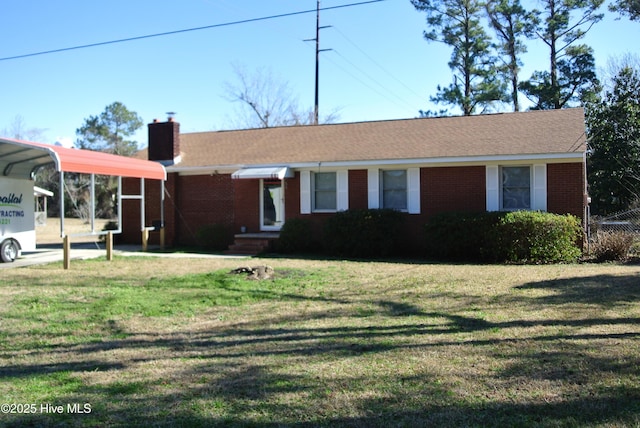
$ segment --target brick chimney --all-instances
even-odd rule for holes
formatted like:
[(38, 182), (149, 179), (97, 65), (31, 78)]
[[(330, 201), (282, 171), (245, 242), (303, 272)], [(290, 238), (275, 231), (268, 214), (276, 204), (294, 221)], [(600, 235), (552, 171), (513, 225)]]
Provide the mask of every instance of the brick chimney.
[(170, 165), (179, 163), (180, 159), (180, 125), (170, 116), (166, 122), (159, 122), (156, 118), (152, 123), (148, 124), (148, 160), (157, 161), (165, 165)]

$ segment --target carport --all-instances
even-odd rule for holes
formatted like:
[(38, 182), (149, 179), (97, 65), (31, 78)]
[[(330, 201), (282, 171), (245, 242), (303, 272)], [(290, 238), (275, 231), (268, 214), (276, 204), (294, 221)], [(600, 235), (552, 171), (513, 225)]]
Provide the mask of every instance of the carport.
[[(166, 178), (166, 172), (162, 164), (150, 161), (87, 150), (66, 148), (47, 144), (0, 138), (0, 176), (10, 178), (32, 181), (38, 169), (53, 164), (60, 177), (60, 189), (64, 189), (64, 173), (77, 173), (91, 175), (90, 194), (90, 209), (91, 235), (107, 235), (107, 260), (112, 258), (113, 234), (122, 233), (122, 199), (134, 199), (140, 201), (141, 217), (141, 230), (143, 237), (143, 246), (146, 250), (146, 238), (149, 230), (154, 228), (145, 226), (145, 179), (160, 181), (161, 190), (160, 217), (162, 226), (164, 222), (164, 182)], [(95, 178), (96, 174), (118, 177), (118, 229), (110, 231), (95, 231)], [(67, 235), (64, 226), (64, 193), (60, 190), (60, 233), (64, 246), (64, 267), (68, 270), (70, 262), (70, 245), (72, 237), (82, 235)], [(122, 195), (122, 177), (140, 178), (140, 195)]]

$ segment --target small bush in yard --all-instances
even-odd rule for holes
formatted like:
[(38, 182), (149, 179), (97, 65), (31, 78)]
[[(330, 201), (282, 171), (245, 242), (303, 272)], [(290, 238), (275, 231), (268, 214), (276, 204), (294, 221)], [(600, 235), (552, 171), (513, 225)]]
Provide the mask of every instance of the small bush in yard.
[(311, 223), (307, 220), (298, 218), (287, 219), (280, 232), (280, 236), (277, 242), (277, 250), (284, 253), (304, 253), (312, 251), (317, 246), (314, 241)]
[(577, 244), (581, 239), (582, 231), (579, 219), (571, 215), (560, 215), (548, 213), (528, 211), (507, 212), (501, 220), (497, 230), (498, 249), (498, 258), (510, 262), (541, 263), (574, 262), (580, 257), (581, 251)]
[(398, 249), (398, 245), (400, 238), (400, 228), (404, 219), (403, 214), (397, 211), (388, 209), (365, 209), (361, 210), (350, 210), (337, 213), (326, 221), (324, 231), (324, 238), (325, 248), (330, 254), (351, 257), (372, 257), (389, 256), (395, 254)]
[(591, 243), (590, 252), (593, 257), (598, 261), (620, 261), (626, 259), (634, 243), (634, 236), (630, 233), (622, 231), (598, 231)]
[(581, 251), (577, 244), (580, 240), (582, 232), (579, 220), (575, 216), (526, 211), (517, 212), (447, 213), (435, 217), (426, 225), (427, 239), (427, 254), (432, 257), (448, 260), (457, 260), (487, 262), (547, 263), (576, 261), (581, 256)]

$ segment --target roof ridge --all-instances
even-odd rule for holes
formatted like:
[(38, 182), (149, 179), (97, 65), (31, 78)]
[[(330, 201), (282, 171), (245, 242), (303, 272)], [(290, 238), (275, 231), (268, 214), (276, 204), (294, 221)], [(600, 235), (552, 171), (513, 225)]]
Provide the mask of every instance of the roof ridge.
[(402, 122), (428, 120), (441, 120), (480, 119), (498, 116), (507, 115), (556, 114), (562, 111), (571, 111), (583, 108), (581, 107), (569, 107), (571, 108), (556, 109), (517, 111), (493, 112), (467, 116), (462, 115), (404, 118), (368, 120), (350, 122), (330, 123), (316, 124), (318, 125), (309, 124), (283, 125), (268, 127), (247, 128), (239, 129), (228, 129), (205, 131), (181, 132), (181, 135), (188, 135), (217, 133), (235, 133), (273, 130), (284, 129), (303, 128), (307, 129), (320, 127), (324, 128), (329, 127), (336, 127), (354, 125), (364, 125), (380, 123)]

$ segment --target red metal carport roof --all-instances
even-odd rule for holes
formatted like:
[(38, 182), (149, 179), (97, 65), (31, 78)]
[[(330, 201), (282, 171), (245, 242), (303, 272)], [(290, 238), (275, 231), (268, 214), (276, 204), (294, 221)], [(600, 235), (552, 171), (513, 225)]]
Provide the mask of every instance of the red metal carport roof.
[(69, 172), (162, 180), (166, 180), (166, 172), (163, 165), (150, 161), (87, 150), (66, 148), (47, 144), (0, 138), (0, 176), (28, 179), (32, 178), (32, 174), (39, 168), (48, 164), (54, 163), (58, 172)]

